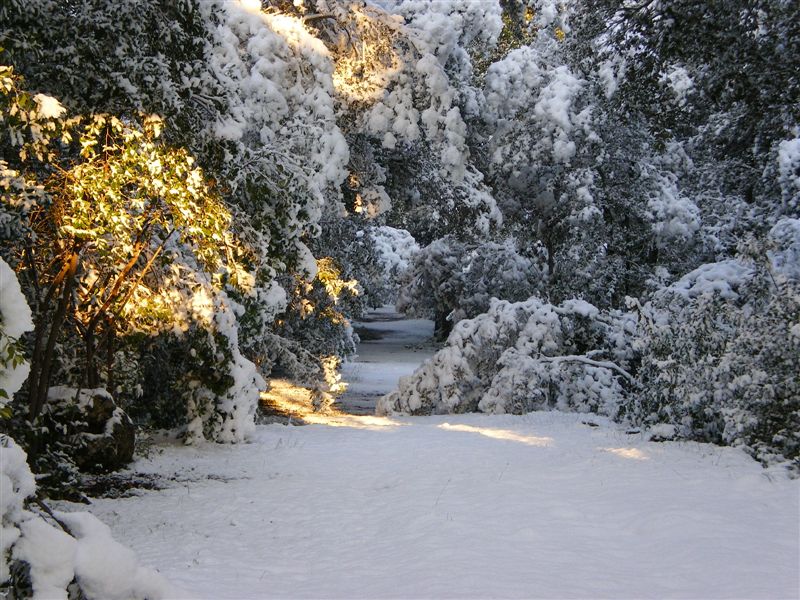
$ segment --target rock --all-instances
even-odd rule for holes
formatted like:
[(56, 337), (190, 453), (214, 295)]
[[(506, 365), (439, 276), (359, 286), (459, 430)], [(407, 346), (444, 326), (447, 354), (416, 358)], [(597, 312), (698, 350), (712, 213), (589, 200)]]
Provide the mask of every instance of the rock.
[(135, 442), (135, 428), (131, 420), (123, 410), (115, 406), (111, 418), (106, 421), (104, 432), (99, 434), (91, 433), (84, 433), (82, 437), (83, 448), (79, 454), (75, 456), (76, 463), (81, 470), (96, 472), (105, 472), (119, 469), (130, 463), (133, 457)]
[(661, 442), (672, 441), (677, 438), (677, 430), (674, 425), (666, 424), (658, 424), (649, 428), (646, 435), (646, 439), (655, 442)]
[(112, 398), (105, 390), (90, 390), (91, 396), (90, 400), (86, 406), (84, 413), (86, 418), (88, 429), (88, 433), (97, 434), (101, 434), (105, 432), (105, 427), (108, 420), (112, 418), (117, 407)]
[(49, 417), (64, 428), (74, 442), (70, 447), (71, 457), (80, 470), (92, 472), (106, 472), (116, 470), (130, 463), (133, 457), (135, 442), (135, 426), (126, 413), (116, 405), (111, 395), (103, 388), (76, 391), (74, 388), (54, 387), (49, 389), (48, 400)]

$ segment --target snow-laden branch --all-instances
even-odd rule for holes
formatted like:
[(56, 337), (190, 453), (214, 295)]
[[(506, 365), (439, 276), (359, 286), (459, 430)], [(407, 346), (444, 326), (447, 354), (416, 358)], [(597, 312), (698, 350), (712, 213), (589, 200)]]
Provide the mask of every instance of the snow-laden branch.
[(554, 357), (541, 356), (536, 359), (545, 362), (550, 362), (554, 363), (563, 362), (577, 362), (600, 368), (604, 368), (612, 370), (616, 372), (631, 382), (635, 382), (634, 377), (629, 373), (614, 363), (609, 361), (597, 361), (581, 355), (566, 355)]

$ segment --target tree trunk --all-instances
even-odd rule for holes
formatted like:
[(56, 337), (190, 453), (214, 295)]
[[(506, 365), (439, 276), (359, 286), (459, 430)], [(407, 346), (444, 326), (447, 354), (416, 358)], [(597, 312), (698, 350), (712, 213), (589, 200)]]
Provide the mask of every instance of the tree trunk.
[(63, 272), (63, 282), (57, 306), (51, 321), (46, 343), (43, 348), (45, 336), (44, 331), (48, 324), (47, 320), (42, 320), (36, 330), (36, 342), (31, 363), (31, 370), (29, 378), (29, 417), (32, 423), (40, 413), (46, 401), (53, 364), (56, 344), (65, 320), (75, 282), (75, 277), (79, 264), (79, 252), (76, 248), (67, 260)]
[(453, 326), (452, 322), (447, 319), (449, 313), (447, 312), (437, 310), (435, 314), (435, 320), (434, 337), (438, 340), (445, 340), (451, 331)]
[(84, 342), (86, 354), (86, 365), (84, 383), (87, 388), (92, 389), (98, 387), (98, 369), (95, 363), (96, 347), (94, 327), (87, 330), (84, 336)]

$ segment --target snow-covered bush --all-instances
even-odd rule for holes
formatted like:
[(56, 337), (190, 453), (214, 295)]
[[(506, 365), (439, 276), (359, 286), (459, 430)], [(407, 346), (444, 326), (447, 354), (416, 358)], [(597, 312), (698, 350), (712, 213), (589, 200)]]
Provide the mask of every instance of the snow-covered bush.
[(179, 596), (180, 592), (166, 581), (159, 573), (140, 564), (133, 551), (114, 540), (108, 527), (89, 513), (44, 512), (42, 505), (30, 503), (36, 492), (36, 482), (27, 464), (25, 452), (9, 437), (0, 435), (0, 553), (0, 593), (10, 593), (12, 598), (28, 598), (53, 600), (80, 597), (90, 600), (152, 600)]
[(398, 274), (406, 270), (410, 265), (415, 255), (419, 251), (419, 247), (408, 231), (387, 226), (379, 226), (370, 231), (383, 267), (389, 278), (396, 278)]
[(528, 297), (543, 286), (544, 276), (537, 263), (519, 253), (511, 239), (503, 243), (487, 242), (479, 244), (459, 241), (455, 236), (447, 236), (436, 241), (417, 252), (411, 265), (401, 279), (401, 287), (397, 303), (397, 309), (405, 313), (435, 319), (437, 333), (444, 338), (454, 324), (462, 319), (476, 316), (489, 308), (491, 298), (519, 301)]
[(412, 266), (415, 255), (421, 250), (416, 241), (407, 230), (394, 228), (389, 226), (379, 226), (368, 230), (381, 268), (379, 274), (385, 290), (381, 298), (382, 303), (396, 302), (400, 289), (400, 282), (406, 271)]
[(584, 301), (571, 300), (555, 306), (534, 297), (522, 302), (513, 303), (492, 299), (488, 312), (456, 324), (444, 347), (428, 360), (411, 376), (401, 379), (399, 389), (379, 399), (378, 412), (382, 414), (396, 413), (422, 414), (477, 411), (495, 413), (521, 413), (533, 410), (562, 409), (616, 416), (617, 408), (633, 381), (626, 368), (631, 357), (629, 339), (635, 328), (635, 322), (630, 314), (604, 313)]
[(390, 150), (401, 149), (404, 145), (424, 142), (432, 151), (436, 162), (450, 180), (456, 184), (464, 179), (469, 166), (464, 113), (469, 111), (469, 91), (470, 61), (465, 46), (480, 38), (488, 47), (494, 44), (501, 28), (499, 2), (472, 3), (463, 1), (440, 3), (398, 2), (358, 5), (326, 0), (316, 0), (312, 5), (327, 18), (315, 20), (314, 25), (335, 53), (334, 83), (341, 101), (355, 113), (350, 119), (357, 122), (360, 130), (379, 141), (381, 147)]
[[(244, 442), (255, 430), (254, 418), (260, 396), (259, 392), (267, 386), (255, 364), (244, 356), (239, 348), (237, 313), (241, 314), (242, 308), (223, 293), (215, 296), (210, 319), (200, 323), (210, 347), (206, 350), (210, 359), (208, 364), (194, 363), (187, 373), (182, 374), (192, 395), (188, 403), (188, 442), (204, 439), (227, 443)], [(223, 381), (224, 385), (216, 389), (202, 385), (202, 379), (193, 379), (186, 376), (209, 368), (216, 381)]]
[(6, 407), (13, 396), (23, 385), (28, 375), (29, 365), (23, 355), (19, 339), (21, 335), (34, 329), (30, 309), (20, 288), (16, 275), (4, 260), (0, 257), (0, 418), (8, 416)]
[[(187, 443), (202, 439), (232, 443), (245, 441), (254, 430), (254, 417), (259, 398), (259, 391), (265, 389), (266, 384), (256, 364), (244, 356), (239, 340), (239, 316), (244, 312), (242, 307), (227, 294), (208, 285), (198, 285), (190, 300), (174, 293), (176, 313), (172, 329), (159, 328), (154, 331), (133, 331), (120, 340), (114, 354), (110, 378), (103, 381), (114, 391), (115, 398), (138, 425), (175, 430), (184, 433)], [(58, 372), (58, 379), (79, 386), (81, 378), (68, 373)]]
[(778, 143), (778, 154), (777, 158), (778, 178), (781, 195), (781, 213), (786, 214), (792, 214), (797, 215), (800, 211), (800, 127), (796, 127), (793, 139), (783, 140)]
[(105, 472), (121, 468), (129, 464), (133, 457), (135, 441), (135, 428), (129, 417), (114, 401), (111, 395), (104, 389), (77, 389), (60, 386), (49, 389), (48, 400), (38, 423), (37, 434), (46, 428), (56, 438), (48, 443), (49, 448), (59, 447), (82, 471)]
[(648, 425), (664, 423), (673, 427), (676, 437), (742, 446), (764, 463), (787, 459), (797, 462), (800, 454), (800, 275), (797, 264), (800, 247), (800, 220), (784, 219), (773, 227), (766, 242), (754, 242), (744, 249), (741, 257), (702, 266), (656, 294), (651, 302), (641, 307), (640, 366), (641, 395), (631, 396), (625, 413), (634, 421)]

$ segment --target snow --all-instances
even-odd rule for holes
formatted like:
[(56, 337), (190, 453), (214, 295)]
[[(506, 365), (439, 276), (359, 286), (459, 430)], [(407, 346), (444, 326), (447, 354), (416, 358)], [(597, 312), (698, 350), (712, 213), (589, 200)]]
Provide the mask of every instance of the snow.
[(41, 93), (34, 95), (33, 100), (38, 104), (38, 117), (45, 119), (57, 119), (64, 115), (66, 109), (57, 99), (47, 95)]
[[(696, 204), (689, 198), (681, 194), (677, 180), (677, 176), (673, 173), (650, 173), (655, 187), (647, 202), (647, 212), (658, 245), (663, 248), (667, 248), (677, 241), (688, 240), (699, 230), (701, 224), (700, 211)], [(665, 161), (672, 157), (664, 157)]]
[(4, 260), (0, 257), (0, 321), (3, 333), (9, 337), (17, 338), (24, 333), (33, 329), (32, 315), (22, 292), (15, 273)]
[(778, 221), (769, 232), (769, 239), (773, 247), (768, 253), (772, 268), (777, 275), (790, 279), (800, 281), (800, 219), (785, 218)]
[(109, 392), (103, 388), (85, 389), (79, 389), (67, 386), (53, 386), (48, 389), (48, 401), (54, 403), (75, 403), (78, 408), (85, 409), (92, 403), (93, 399), (98, 396), (107, 398), (113, 400)]
[(553, 136), (553, 155), (555, 160), (566, 163), (574, 156), (576, 149), (575, 143), (568, 138), (573, 125), (570, 112), (574, 99), (580, 91), (584, 82), (573, 75), (567, 66), (560, 66), (553, 71), (551, 81), (541, 92), (538, 101), (534, 107), (534, 112), (543, 122), (548, 123)]
[(76, 552), (76, 542), (71, 536), (40, 519), (30, 518), (23, 521), (20, 526), (21, 538), (15, 545), (13, 551), (13, 557), (29, 563), (34, 600), (67, 600), (66, 588), (74, 576), (73, 566)]
[(800, 127), (795, 132), (795, 137), (790, 140), (783, 140), (778, 145), (778, 155), (777, 159), (779, 174), (779, 178), (783, 192), (784, 200), (787, 204), (800, 193)]
[(423, 597), (656, 598), (791, 597), (797, 594), (798, 483), (769, 474), (738, 450), (688, 443), (655, 444), (625, 433), (595, 416), (596, 429), (583, 424), (584, 415), (536, 412), (522, 417), (474, 415), (396, 419), (353, 417), (350, 426), (260, 427), (251, 446), (169, 447), (138, 465), (140, 470), (179, 477), (168, 489), (126, 499), (96, 501), (91, 511), (110, 524), (116, 536), (132, 546), (141, 557), (198, 598), (418, 598)]
[(9, 576), (9, 566), (7, 560), (7, 553), (20, 536), (19, 524), (23, 515), (23, 500), (35, 492), (35, 483), (34, 478), (27, 466), (25, 453), (14, 441), (5, 436), (0, 436), (0, 583), (5, 582)]
[(672, 69), (667, 73), (663, 74), (660, 82), (664, 85), (669, 87), (674, 97), (675, 102), (680, 106), (684, 106), (687, 101), (687, 97), (694, 89), (694, 83), (688, 71), (683, 67), (675, 64)]
[(753, 268), (736, 259), (722, 261), (703, 265), (685, 275), (659, 294), (674, 293), (686, 299), (694, 298), (701, 295), (717, 293), (723, 298), (730, 299), (738, 298), (737, 289), (751, 279), (753, 275)]
[(420, 249), (412, 235), (406, 229), (398, 229), (388, 226), (382, 226), (372, 229), (370, 233), (382, 264), (386, 273), (394, 275), (408, 268), (414, 256)]
[(574, 74), (567, 65), (557, 64), (560, 51), (559, 41), (545, 37), (531, 45), (512, 50), (502, 59), (492, 64), (486, 72), (484, 93), (486, 104), (482, 117), (493, 127), (490, 149), (492, 154), (491, 160), (494, 167), (515, 176), (527, 170), (535, 171), (550, 163), (569, 165), (576, 156), (581, 142), (597, 137), (592, 130), (592, 108), (586, 104), (587, 81)]
[[(258, 426), (251, 443), (236, 446), (163, 444), (135, 464), (138, 472), (164, 475), (167, 488), (128, 498), (95, 500), (90, 510), (142, 559), (195, 598), (665, 598), (784, 598), (798, 595), (798, 481), (788, 480), (780, 470), (764, 470), (740, 450), (686, 442), (650, 443), (644, 433), (629, 434), (603, 417), (543, 411), (519, 416), (478, 414), (396, 418), (348, 416), (301, 427)], [(371, 354), (373, 365), (361, 384), (393, 386), (393, 367), (408, 349), (400, 345)], [(370, 322), (370, 328), (395, 331), (395, 339), (418, 340), (428, 323)]]
[(321, 215), (325, 190), (338, 188), (346, 176), (349, 153), (347, 142), (336, 124), (332, 59), (323, 42), (311, 34), (300, 19), (278, 14), (268, 14), (261, 11), (259, 1), (249, 0), (243, 2), (202, 2), (198, 5), (214, 34), (207, 67), (213, 80), (226, 90), (227, 110), (207, 125), (215, 138), (236, 142), (229, 145), (230, 185), (235, 188), (245, 184), (255, 173), (277, 185), (285, 176), (289, 185), (287, 192), (298, 204), (292, 208), (290, 221), (283, 226), (287, 234), (300, 236), (306, 226), (315, 224)]
[(600, 313), (597, 307), (584, 300), (574, 298), (564, 301), (562, 304), (564, 310), (567, 314), (572, 313), (587, 318), (593, 319), (598, 317)]
[[(215, 441), (235, 443), (244, 441), (252, 434), (254, 427), (254, 416), (259, 398), (260, 390), (266, 389), (266, 381), (261, 377), (255, 364), (243, 356), (239, 348), (238, 333), (238, 323), (236, 317), (237, 304), (226, 295), (220, 295), (214, 318), (218, 331), (228, 339), (231, 354), (230, 373), (233, 383), (225, 392), (223, 396), (217, 399), (215, 409), (222, 418), (222, 422), (214, 436)], [(198, 432), (194, 432), (193, 439), (199, 439)]]
[[(22, 292), (15, 273), (4, 260), (0, 257), (0, 390), (4, 390), (9, 399), (21, 388), (28, 376), (30, 367), (29, 363), (25, 361), (15, 365), (10, 363), (6, 364), (8, 353), (9, 343), (34, 328), (31, 311)], [(6, 399), (0, 396), (0, 409), (6, 404)]]
[(27, 563), (34, 600), (65, 600), (73, 595), (66, 590), (75, 579), (87, 600), (138, 600), (186, 597), (182, 590), (172, 585), (155, 570), (140, 565), (135, 553), (112, 538), (110, 529), (91, 514), (84, 512), (54, 513), (60, 523), (51, 522), (40, 513), (25, 509), (23, 502), (37, 492), (34, 478), (27, 464), (25, 453), (12, 439), (0, 435), (0, 515), (2, 519), (0, 534), (0, 584), (6, 583), (10, 575), (9, 558)]
[(66, 524), (77, 539), (75, 546), (75, 562), (74, 571), (76, 579), (87, 597), (108, 600), (126, 600), (132, 598), (161, 598), (166, 596), (174, 597), (181, 592), (171, 588), (170, 584), (159, 574), (151, 569), (141, 567), (134, 552), (113, 539), (109, 527), (89, 513), (57, 513), (58, 518)]
[[(556, 161), (568, 162), (572, 154), (562, 152), (569, 146), (574, 154), (574, 143), (570, 141), (570, 134), (575, 124), (574, 104), (585, 82), (577, 77), (564, 65), (549, 70), (541, 62), (540, 54), (531, 47), (523, 47), (512, 51), (502, 60), (492, 64), (486, 75), (486, 94), (489, 120), (513, 118), (515, 114), (533, 102), (533, 113), (543, 134), (551, 136), (554, 157)], [(562, 151), (558, 151), (559, 143)]]
[(597, 72), (598, 77), (603, 87), (606, 99), (612, 98), (619, 86), (620, 82), (624, 79), (625, 71), (625, 63), (620, 57), (616, 57), (615, 60), (607, 60), (602, 62), (599, 66)]
[(648, 428), (648, 439), (658, 438), (667, 439), (673, 439), (677, 434), (677, 428), (673, 425), (662, 423)]

